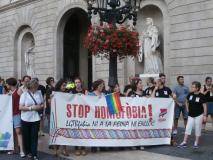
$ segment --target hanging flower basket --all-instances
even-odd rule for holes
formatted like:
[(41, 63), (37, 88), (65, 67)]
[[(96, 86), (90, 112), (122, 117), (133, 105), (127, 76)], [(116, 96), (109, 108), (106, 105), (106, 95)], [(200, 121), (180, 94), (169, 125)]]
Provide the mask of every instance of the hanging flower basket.
[(107, 25), (103, 26), (91, 26), (89, 29), (84, 41), (84, 47), (86, 48), (94, 55), (105, 56), (103, 57), (109, 58), (109, 55), (113, 54), (113, 55), (117, 56), (121, 59), (127, 56), (132, 56), (134, 57), (138, 55), (139, 49), (139, 36), (138, 32), (129, 30), (128, 28), (122, 26), (118, 28), (116, 28), (111, 25)]

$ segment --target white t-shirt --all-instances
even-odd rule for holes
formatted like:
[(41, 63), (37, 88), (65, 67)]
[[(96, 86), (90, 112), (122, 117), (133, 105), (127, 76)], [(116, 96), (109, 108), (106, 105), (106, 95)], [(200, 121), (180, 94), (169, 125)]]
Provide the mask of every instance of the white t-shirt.
[[(30, 122), (35, 122), (40, 120), (40, 117), (37, 111), (21, 111), (21, 118), (23, 121)], [(35, 104), (32, 98), (29, 94), (28, 92), (24, 92), (21, 96), (20, 99), (20, 103), (18, 104), (25, 106), (31, 106), (35, 105)], [(31, 94), (34, 98), (38, 105), (39, 104), (43, 104), (44, 102), (43, 95), (42, 97), (41, 91), (37, 91), (33, 94), (32, 92)]]

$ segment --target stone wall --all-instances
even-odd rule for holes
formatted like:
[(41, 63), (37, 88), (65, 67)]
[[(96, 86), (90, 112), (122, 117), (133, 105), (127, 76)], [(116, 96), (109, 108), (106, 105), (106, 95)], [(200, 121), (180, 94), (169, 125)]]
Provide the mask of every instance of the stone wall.
[(26, 26), (31, 28), (35, 39), (35, 50), (36, 54), (35, 65), (36, 74), (41, 80), (45, 80), (47, 76), (56, 76), (56, 72), (57, 56), (57, 41), (57, 27), (60, 20), (64, 13), (70, 9), (76, 7), (86, 9), (86, 3), (82, 0), (59, 0), (55, 1), (51, 0), (23, 0), (12, 4), (5, 6), (0, 7), (0, 74), (2, 77), (17, 76), (17, 65), (16, 61), (18, 56), (18, 49), (15, 47), (16, 43), (16, 37), (22, 29)]
[[(213, 76), (213, 4), (213, 0), (143, 0), (141, 6), (142, 8), (149, 5), (157, 6), (162, 12), (163, 16), (163, 23), (164, 53), (164, 68), (165, 72), (168, 76), (168, 84), (173, 85), (176, 81), (176, 76), (181, 74), (185, 76), (187, 84), (194, 80), (203, 81), (206, 75)], [(61, 72), (58, 60), (61, 56), (57, 49), (57, 28), (62, 17), (69, 9), (76, 7), (82, 8), (86, 11), (86, 3), (82, 0), (21, 0), (5, 6), (8, 1), (4, 0), (0, 2), (0, 76), (6, 77), (13, 76), (18, 76), (17, 67), (18, 48), (16, 46), (17, 37), (23, 27), (30, 27), (34, 36), (36, 45), (35, 49), (36, 55), (36, 73), (41, 80), (45, 80), (47, 76), (54, 76), (58, 79)], [(128, 77), (135, 74), (135, 62), (128, 59), (118, 64), (118, 75), (120, 84), (125, 85), (128, 81)], [(108, 75), (108, 61), (93, 58), (93, 80), (101, 78), (107, 81)]]
[(171, 51), (169, 55), (168, 61), (169, 61), (168, 65), (172, 83), (176, 82), (175, 81), (175, 77), (180, 74), (185, 75), (187, 83), (196, 80), (203, 82), (206, 76), (213, 76), (213, 1), (209, 0), (174, 0), (169, 3), (168, 8), (169, 11), (171, 28), (170, 33), (170, 47)]

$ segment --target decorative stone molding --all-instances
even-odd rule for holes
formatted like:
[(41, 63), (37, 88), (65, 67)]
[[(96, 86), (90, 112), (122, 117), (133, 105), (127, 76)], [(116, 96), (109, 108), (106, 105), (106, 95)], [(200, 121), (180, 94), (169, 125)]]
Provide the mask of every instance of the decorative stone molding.
[(7, 10), (13, 9), (13, 8), (22, 6), (32, 2), (38, 1), (42, 1), (40, 0), (20, 0), (15, 2), (14, 2), (0, 7), (0, 13), (3, 12)]

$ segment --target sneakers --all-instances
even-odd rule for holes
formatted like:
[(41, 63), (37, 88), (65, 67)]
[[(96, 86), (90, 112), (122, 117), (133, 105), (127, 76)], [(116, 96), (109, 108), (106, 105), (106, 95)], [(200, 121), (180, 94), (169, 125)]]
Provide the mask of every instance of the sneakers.
[(14, 153), (14, 151), (10, 151), (6, 153), (9, 155), (13, 155)]
[(76, 150), (75, 153), (76, 156), (80, 156), (81, 155), (81, 151), (80, 150)]
[(41, 136), (45, 136), (45, 133), (43, 131), (39, 131), (39, 134), (37, 135)]
[(176, 147), (181, 148), (186, 148), (187, 146), (188, 145), (184, 142), (183, 142)]
[(199, 147), (198, 143), (196, 142), (194, 142), (193, 149), (198, 149)]
[(140, 146), (139, 150), (143, 150), (146, 149), (142, 146)]
[(81, 153), (82, 156), (86, 156), (87, 155), (87, 151), (86, 150), (82, 150)]
[(200, 147), (197, 145), (193, 145), (193, 149), (198, 149)]
[(172, 134), (175, 135), (177, 135), (177, 129), (175, 129)]
[(27, 155), (24, 154), (24, 152), (20, 152), (20, 157), (23, 158)]
[(37, 156), (35, 156), (34, 155), (33, 160), (39, 160)]

